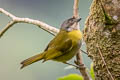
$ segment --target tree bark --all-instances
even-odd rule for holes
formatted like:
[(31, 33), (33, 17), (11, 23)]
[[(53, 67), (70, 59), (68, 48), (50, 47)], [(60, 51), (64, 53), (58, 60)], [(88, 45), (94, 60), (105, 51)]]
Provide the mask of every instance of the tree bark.
[(90, 12), (85, 24), (84, 33), (84, 38), (87, 48), (88, 56), (92, 59), (94, 63), (95, 79), (98, 80), (120, 80), (120, 0), (93, 0), (90, 10)]

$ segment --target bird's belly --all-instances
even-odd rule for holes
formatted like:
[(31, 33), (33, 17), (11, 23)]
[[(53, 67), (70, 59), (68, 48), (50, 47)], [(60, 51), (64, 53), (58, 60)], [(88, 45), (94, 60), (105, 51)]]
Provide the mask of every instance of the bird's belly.
[(61, 62), (65, 62), (73, 58), (79, 50), (81, 44), (79, 40), (77, 44), (77, 45), (73, 47), (70, 51), (65, 53), (65, 54), (54, 59), (53, 60)]

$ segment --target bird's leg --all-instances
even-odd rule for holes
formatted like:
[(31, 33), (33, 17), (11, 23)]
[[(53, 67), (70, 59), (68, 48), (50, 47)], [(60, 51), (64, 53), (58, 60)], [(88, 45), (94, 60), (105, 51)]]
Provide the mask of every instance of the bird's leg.
[(72, 64), (65, 62), (62, 63), (73, 66), (77, 68), (79, 68), (79, 66)]

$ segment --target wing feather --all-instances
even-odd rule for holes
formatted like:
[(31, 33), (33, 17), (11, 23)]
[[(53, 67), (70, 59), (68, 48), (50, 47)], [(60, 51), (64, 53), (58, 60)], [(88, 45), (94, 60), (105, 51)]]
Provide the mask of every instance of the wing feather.
[(70, 50), (72, 47), (72, 40), (68, 38), (68, 36), (66, 32), (64, 31), (60, 31), (62, 32), (59, 32), (57, 36), (49, 43), (45, 50), (45, 51), (49, 51), (48, 52), (44, 57), (45, 61), (46, 60), (54, 59), (55, 58), (63, 55), (67, 53), (66, 52)]

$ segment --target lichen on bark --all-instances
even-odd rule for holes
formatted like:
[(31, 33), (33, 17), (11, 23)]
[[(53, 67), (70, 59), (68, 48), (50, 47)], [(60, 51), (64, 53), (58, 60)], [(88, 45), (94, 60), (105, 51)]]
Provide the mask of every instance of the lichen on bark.
[[(90, 12), (85, 24), (84, 33), (84, 39), (86, 43), (88, 55), (93, 61), (94, 63), (94, 69), (96, 77), (96, 80), (112, 80), (106, 69), (106, 67), (107, 66), (108, 69), (115, 80), (120, 80), (120, 12), (120, 7), (116, 5), (120, 5), (120, 0), (93, 0), (90, 10)], [(106, 65), (104, 63), (103, 62), (102, 58), (101, 58), (99, 53), (100, 53), (97, 46), (99, 46), (99, 48), (106, 63)], [(115, 1), (117, 2), (114, 2)]]

